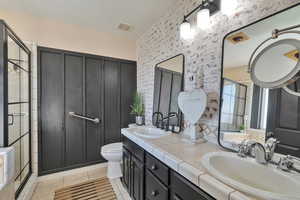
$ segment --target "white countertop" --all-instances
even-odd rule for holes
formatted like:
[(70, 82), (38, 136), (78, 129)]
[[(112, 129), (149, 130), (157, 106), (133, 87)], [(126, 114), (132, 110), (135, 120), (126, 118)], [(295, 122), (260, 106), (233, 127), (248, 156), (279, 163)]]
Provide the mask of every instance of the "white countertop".
[(199, 187), (218, 200), (254, 200), (255, 198), (246, 195), (230, 187), (219, 181), (207, 173), (205, 169), (201, 166), (201, 158), (207, 153), (221, 151), (226, 151), (215, 144), (210, 143), (196, 144), (191, 143), (183, 139), (180, 135), (176, 134), (167, 135), (157, 139), (153, 139), (143, 138), (131, 133), (126, 129), (122, 129), (122, 134), (140, 146), (155, 157)]

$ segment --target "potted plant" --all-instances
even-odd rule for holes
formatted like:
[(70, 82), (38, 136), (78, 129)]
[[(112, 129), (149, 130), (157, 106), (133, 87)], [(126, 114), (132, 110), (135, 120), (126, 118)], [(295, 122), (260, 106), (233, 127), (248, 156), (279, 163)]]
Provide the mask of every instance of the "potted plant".
[(143, 125), (143, 121), (144, 107), (142, 95), (137, 92), (136, 92), (133, 99), (133, 105), (131, 105), (131, 114), (134, 114), (136, 117), (136, 124), (140, 126)]
[(241, 125), (240, 126), (240, 132), (243, 133), (244, 133), (245, 127), (243, 124)]

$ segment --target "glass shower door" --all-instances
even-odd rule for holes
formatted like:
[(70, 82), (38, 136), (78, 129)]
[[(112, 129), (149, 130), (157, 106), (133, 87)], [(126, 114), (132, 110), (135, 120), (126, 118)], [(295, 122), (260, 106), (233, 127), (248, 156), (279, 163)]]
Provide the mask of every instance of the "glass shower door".
[(8, 70), (7, 69), (8, 75), (8, 122), (8, 146), (13, 146), (15, 150), (15, 189), (18, 194), (29, 176), (31, 172), (30, 167), (30, 112), (30, 90), (29, 86), (30, 84), (29, 80), (30, 78), (29, 55), (17, 41), (13, 34), (8, 31), (7, 32), (8, 37), (7, 41), (8, 53), (8, 58), (7, 62)]

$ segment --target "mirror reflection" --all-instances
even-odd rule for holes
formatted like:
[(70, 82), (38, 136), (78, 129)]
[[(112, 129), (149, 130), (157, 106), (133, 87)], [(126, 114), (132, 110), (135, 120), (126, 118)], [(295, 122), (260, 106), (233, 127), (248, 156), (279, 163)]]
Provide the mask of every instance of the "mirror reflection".
[(275, 29), (283, 29), (300, 24), (300, 5), (233, 32), (224, 38), (224, 49), (222, 81), (221, 85), (222, 89), (221, 97), (222, 101), (220, 115), (219, 141), (222, 146), (237, 150), (239, 144), (246, 139), (255, 141), (264, 144), (267, 138), (272, 136), (276, 138), (280, 141), (276, 150), (278, 153), (289, 154), (300, 157), (300, 143), (296, 141), (300, 139), (300, 102), (299, 96), (296, 96), (282, 87), (287, 86), (291, 90), (296, 92), (300, 91), (299, 68), (299, 64), (300, 34), (294, 33), (300, 30), (300, 28), (293, 29), (292, 33), (281, 35), (276, 39), (265, 40), (271, 37)]
[(179, 109), (178, 104), (178, 97), (179, 93), (183, 90), (184, 66), (184, 55), (181, 54), (176, 56), (157, 64), (155, 68), (155, 76), (154, 93), (153, 116), (153, 125), (163, 129), (170, 130), (174, 132), (178, 132), (181, 130), (182, 114)]

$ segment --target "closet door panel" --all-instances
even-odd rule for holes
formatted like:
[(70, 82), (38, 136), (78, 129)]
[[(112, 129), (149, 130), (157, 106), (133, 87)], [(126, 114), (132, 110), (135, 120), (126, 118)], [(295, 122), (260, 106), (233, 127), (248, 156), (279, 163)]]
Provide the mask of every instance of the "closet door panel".
[(120, 78), (119, 80), (120, 72), (120, 63), (116, 61), (106, 60), (104, 62), (104, 116), (105, 138), (104, 137), (105, 144), (116, 142), (118, 142), (121, 140), (120, 125)]
[[(102, 122), (102, 85), (103, 87), (102, 80), (102, 65), (103, 61), (100, 59), (90, 58), (86, 58), (86, 106), (86, 116), (93, 118), (99, 118)], [(97, 124), (87, 121), (86, 126), (87, 148), (87, 162), (103, 160), (100, 153), (101, 147), (103, 143), (103, 132), (101, 122)]]
[(133, 102), (133, 98), (136, 91), (136, 81), (137, 83), (136, 74), (136, 64), (134, 63), (131, 64), (127, 63), (121, 63), (121, 68), (120, 66), (121, 72), (121, 128), (127, 128), (129, 124), (134, 123), (134, 115), (130, 114), (131, 110), (131, 106)]
[(64, 167), (63, 166), (64, 164), (64, 132), (63, 128), (64, 116), (64, 75), (63, 56), (60, 52), (50, 51), (40, 51), (39, 57), (40, 73), (40, 99), (41, 103), (40, 112), (41, 117), (40, 124), (41, 131), (39, 140), (40, 142), (39, 146), (40, 152), (39, 171), (46, 171)]
[(66, 131), (66, 159), (65, 157), (66, 166), (70, 166), (83, 163), (85, 160), (85, 136), (84, 127), (85, 121), (82, 119), (69, 116), (69, 112), (74, 112), (80, 115), (84, 115), (83, 104), (83, 98), (84, 100), (83, 91), (83, 77), (84, 73), (83, 68), (83, 57), (79, 55), (65, 54), (65, 91), (66, 95), (65, 97)]
[(163, 72), (162, 75), (161, 84), (161, 88), (160, 99), (164, 99), (164, 101), (160, 101), (159, 110), (163, 115), (164, 117), (168, 117), (167, 116), (169, 112), (170, 94), (172, 82), (172, 73), (167, 72)]

